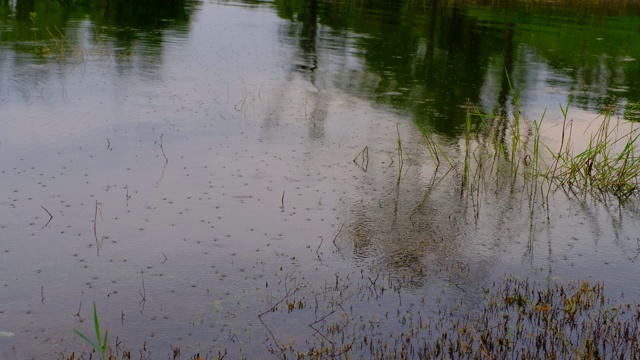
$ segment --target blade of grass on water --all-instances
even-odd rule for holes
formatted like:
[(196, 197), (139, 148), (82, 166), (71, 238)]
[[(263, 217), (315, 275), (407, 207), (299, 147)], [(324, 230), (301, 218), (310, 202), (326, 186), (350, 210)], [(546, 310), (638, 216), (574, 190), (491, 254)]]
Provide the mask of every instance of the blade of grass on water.
[(97, 307), (95, 302), (95, 300), (93, 304), (94, 312), (94, 324), (96, 333), (96, 337), (100, 350), (102, 347), (102, 345), (100, 331), (98, 316), (97, 311)]
[(95, 344), (95, 343), (82, 333), (76, 329), (73, 329), (74, 333), (77, 335), (86, 342), (92, 347), (97, 350), (100, 348), (99, 346)]

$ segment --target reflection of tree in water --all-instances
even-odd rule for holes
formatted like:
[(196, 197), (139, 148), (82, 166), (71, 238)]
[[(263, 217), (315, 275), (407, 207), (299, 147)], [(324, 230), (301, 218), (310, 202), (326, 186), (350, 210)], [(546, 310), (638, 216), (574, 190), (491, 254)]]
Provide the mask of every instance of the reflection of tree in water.
[(146, 0), (131, 2), (133, 1), (113, 0), (76, 0), (75, 5), (86, 9), (87, 13), (91, 14), (95, 19), (97, 25), (111, 26), (119, 28), (131, 27), (139, 29), (149, 29), (154, 30), (166, 28), (170, 28), (183, 31), (187, 29), (192, 10), (193, 4), (186, 0)]
[[(606, 89), (622, 79), (628, 84), (640, 77), (638, 66), (621, 65), (606, 59), (604, 69), (598, 65), (601, 61), (591, 56), (576, 57), (575, 46), (586, 46), (578, 40), (594, 36), (587, 27), (577, 27), (573, 36), (563, 40), (554, 30), (554, 20), (540, 14), (536, 17), (514, 5), (507, 8), (473, 7), (447, 7), (444, 1), (435, 0), (430, 2), (369, 0), (362, 1), (276, 0), (273, 5), (279, 16), (284, 19), (279, 29), (280, 40), (292, 50), (289, 66), (289, 80), (302, 80), (318, 91), (307, 91), (310, 112), (307, 119), (305, 100), (305, 117), (310, 139), (322, 139), (326, 105), (321, 91), (334, 87), (357, 96), (373, 99), (378, 103), (409, 112), (416, 121), (456, 138), (465, 119), (467, 102), (486, 105), (484, 110), (496, 112), (504, 122), (498, 124), (504, 137), (512, 99), (508, 76), (525, 98), (527, 86), (547, 86), (539, 78), (539, 68), (530, 67), (528, 54), (533, 53), (542, 61), (546, 71), (566, 75), (568, 82), (561, 87), (575, 93), (582, 91), (591, 97), (577, 103), (586, 108), (601, 100), (615, 104), (621, 100)], [(441, 258), (464, 257), (461, 251), (468, 242), (459, 225), (452, 221), (451, 208), (464, 209), (463, 204), (455, 204), (450, 197), (426, 203), (417, 217), (410, 218), (422, 199), (415, 189), (425, 189), (425, 182), (403, 182), (397, 196), (391, 182), (378, 184), (380, 189), (393, 189), (372, 201), (353, 206), (345, 231), (349, 236), (356, 257), (367, 258), (379, 256), (391, 268), (417, 273), (426, 257), (431, 254)], [(584, 54), (595, 54), (614, 50), (613, 57), (623, 54), (625, 49), (594, 49)], [(496, 222), (510, 223), (510, 212), (505, 211)], [(636, 90), (629, 90), (621, 96), (633, 97)], [(282, 96), (282, 103), (300, 103)], [(285, 83), (286, 89), (300, 90), (298, 83), (290, 87)], [(399, 202), (397, 214), (389, 202)], [(593, 92), (590, 88), (605, 89), (602, 93)], [(261, 7), (255, 0), (246, 2)], [(413, 189), (412, 193), (404, 193), (404, 189)]]
[[(366, 1), (361, 4), (350, 2), (315, 2), (307, 3), (294, 0), (275, 2), (280, 16), (303, 22), (302, 30), (292, 35), (299, 38), (298, 45), (302, 54), (309, 54), (309, 33), (317, 33), (316, 27), (307, 23), (316, 17), (323, 24), (335, 29), (333, 36), (348, 36), (347, 31), (368, 35), (355, 43), (364, 62), (366, 68), (339, 74), (340, 79), (332, 79), (336, 85), (344, 90), (371, 96), (378, 101), (398, 108), (412, 110), (420, 121), (426, 121), (442, 132), (453, 134), (464, 120), (465, 109), (460, 106), (468, 101), (477, 102), (490, 55), (500, 50), (500, 46), (491, 47), (493, 43), (484, 39), (492, 36), (487, 28), (479, 26), (475, 20), (467, 16), (462, 8), (456, 7), (449, 9), (439, 5), (437, 1), (430, 7), (423, 7), (403, 2)], [(321, 50), (339, 53), (335, 43)], [(304, 63), (305, 69), (315, 68), (316, 64)], [(304, 6), (313, 4), (312, 12)]]
[[(563, 91), (575, 93), (576, 105), (588, 109), (616, 106), (640, 99), (639, 86), (632, 86), (640, 76), (632, 61), (621, 61), (639, 39), (634, 39), (613, 30), (605, 35), (613, 45), (598, 48), (592, 32), (607, 28), (607, 21), (617, 26), (629, 20), (628, 28), (640, 25), (635, 17), (616, 12), (622, 19), (608, 20), (601, 17), (597, 8), (579, 8), (583, 16), (577, 27), (570, 27), (570, 36), (555, 30), (561, 25), (552, 15), (562, 17), (574, 9), (528, 8), (508, 3), (502, 7), (481, 7), (449, 6), (438, 0), (427, 3), (404, 1), (324, 1), (279, 0), (274, 3), (280, 16), (302, 24), (302, 29), (289, 35), (297, 38), (300, 52), (304, 54), (309, 48), (309, 34), (317, 34), (317, 27), (308, 22), (317, 19), (318, 23), (334, 30), (334, 37), (346, 37), (361, 34), (366, 35), (346, 46), (355, 46), (365, 65), (358, 71), (338, 74), (333, 80), (336, 86), (356, 94), (373, 97), (377, 102), (413, 112), (415, 120), (446, 134), (455, 135), (464, 121), (467, 102), (478, 104), (482, 98), (494, 104), (485, 111), (498, 110), (505, 113), (511, 100), (505, 73), (510, 74), (515, 85), (525, 98), (528, 85), (533, 92), (545, 84), (538, 69), (528, 66), (532, 60), (522, 49), (533, 49), (557, 73), (568, 77), (570, 82), (562, 84)], [(327, 52), (340, 55), (336, 42), (323, 48), (314, 42), (316, 58)], [(306, 70), (318, 64), (302, 63)]]
[[(92, 33), (87, 38), (96, 43), (106, 37), (113, 42), (114, 49), (133, 49), (141, 43), (147, 48), (161, 48), (164, 33), (158, 30), (171, 29), (178, 33), (187, 33), (191, 16), (199, 2), (183, 0), (148, 0), (140, 1), (104, 0), (90, 1), (86, 0), (68, 1), (36, 0), (16, 0), (13, 9), (8, 2), (3, 1), (4, 14), (0, 19), (0, 24), (5, 23), (13, 27), (12, 31), (3, 32), (0, 39), (4, 42), (14, 42), (16, 50), (32, 51), (33, 47), (25, 46), (20, 43), (38, 41), (48, 41), (55, 37), (59, 38), (63, 37), (70, 40), (77, 40), (83, 36), (77, 33), (82, 23), (89, 19), (91, 23), (85, 30)], [(35, 27), (32, 21), (32, 14), (36, 14)]]
[[(3, 0), (0, 12), (0, 27), (11, 29), (0, 33), (0, 41), (16, 53), (30, 54), (32, 60), (26, 61), (20, 56), (4, 58), (0, 57), (0, 61), (12, 61), (10, 68), (15, 74), (14, 78), (22, 80), (11, 85), (28, 103), (33, 87), (51, 77), (65, 76), (66, 72), (55, 70), (61, 66), (95, 60), (113, 60), (120, 76), (130, 76), (133, 70), (145, 78), (155, 78), (162, 62), (163, 46), (166, 30), (172, 30), (171, 37), (187, 36), (190, 19), (198, 4), (199, 0), (162, 0), (146, 1), (100, 0), (55, 1), (51, 0), (17, 0), (13, 3)], [(32, 68), (32, 62), (46, 63), (55, 61), (57, 65)]]
[[(295, 47), (292, 70), (316, 86), (321, 78), (343, 91), (411, 113), (416, 121), (454, 138), (458, 136), (466, 117), (467, 103), (486, 106), (483, 110), (495, 113), (500, 120), (493, 124), (504, 140), (512, 107), (511, 84), (525, 99), (527, 87), (534, 89), (546, 85), (539, 68), (529, 66), (530, 54), (535, 53), (549, 69), (568, 78), (562, 89), (577, 96), (579, 106), (589, 109), (603, 104), (617, 106), (628, 99), (639, 98), (631, 88), (622, 94), (609, 91), (611, 85), (632, 83), (640, 78), (638, 67), (610, 60), (627, 50), (615, 48), (607, 60), (598, 60), (593, 54), (603, 53), (604, 49), (592, 48), (577, 59), (575, 46), (585, 46), (584, 39), (594, 36), (589, 26), (575, 28), (573, 37), (562, 41), (557, 33), (557, 21), (542, 12), (532, 19), (531, 12), (512, 4), (504, 8), (448, 6), (439, 0), (428, 2), (367, 0), (363, 1), (329, 1), (275, 0), (275, 6), (279, 16), (289, 20), (281, 40)], [(471, 211), (457, 197), (444, 194), (434, 194), (422, 204), (420, 191), (429, 187), (423, 182), (406, 179), (400, 188), (393, 190), (392, 180), (368, 186), (386, 190), (378, 196), (350, 206), (343, 237), (353, 249), (355, 259), (374, 259), (376, 267), (398, 274), (406, 274), (417, 287), (426, 281), (423, 270), (429, 262), (471, 258), (463, 249), (476, 240), (469, 239), (473, 226), (456, 220), (465, 211)], [(520, 227), (508, 225), (518, 223), (517, 212), (496, 206), (490, 210), (495, 215), (485, 226), (496, 231), (483, 246), (496, 253), (484, 259), (499, 258), (501, 249), (520, 236)], [(360, 66), (343, 67), (322, 60), (332, 57), (334, 62), (343, 61), (356, 52)], [(480, 274), (492, 271), (492, 260), (479, 260), (475, 265)], [(323, 31), (332, 31), (333, 42), (327, 43), (322, 37)], [(522, 205), (512, 198), (501, 199), (517, 208)], [(332, 64), (335, 74), (326, 74)]]
[[(320, 89), (324, 80), (344, 91), (372, 97), (378, 102), (413, 111), (420, 114), (431, 113), (437, 118), (447, 120), (435, 123), (439, 130), (454, 133), (458, 124), (464, 120), (466, 109), (459, 107), (469, 99), (477, 102), (484, 74), (479, 69), (486, 66), (489, 54), (483, 40), (487, 31), (472, 21), (466, 21), (461, 9), (456, 9), (451, 13), (443, 13), (443, 8), (436, 5), (424, 14), (409, 10), (400, 2), (365, 1), (360, 9), (348, 2), (338, 2), (282, 0), (275, 3), (280, 16), (292, 20), (284, 26), (283, 40), (296, 47), (290, 70)], [(405, 284), (418, 288), (424, 286), (434, 261), (439, 266), (458, 261), (465, 256), (460, 252), (465, 239), (460, 233), (456, 218), (451, 218), (450, 213), (456, 206), (448, 201), (441, 208), (428, 201), (421, 206), (424, 186), (420, 179), (408, 178), (396, 187), (392, 185), (396, 179), (392, 168), (389, 172), (392, 179), (385, 177), (367, 180), (376, 184), (362, 183), (362, 187), (386, 189), (372, 199), (366, 199), (350, 208), (343, 235), (348, 238), (356, 259), (376, 259), (377, 269), (407, 278)], [(356, 71), (325, 60), (331, 58), (346, 58), (352, 50), (347, 39), (348, 30), (371, 35), (362, 38), (356, 44), (366, 68)], [(333, 28), (331, 44), (319, 34)], [(382, 16), (371, 15), (367, 11), (375, 12), (376, 8), (385, 9)], [(406, 21), (420, 23), (419, 30), (405, 25)], [(319, 96), (314, 93), (314, 110), (320, 108)], [(428, 155), (414, 158), (417, 167)], [(423, 98), (435, 99), (429, 103), (415, 101)], [(336, 72), (339, 79), (326, 73), (331, 69)], [(451, 21), (440, 21), (441, 16), (448, 16)], [(444, 50), (434, 44), (444, 44)]]
[(316, 45), (318, 28), (317, 23), (317, 0), (309, 0), (304, 10), (305, 10), (298, 19), (302, 22), (302, 26), (299, 43), (300, 51), (299, 58), (300, 62), (295, 65), (300, 72), (308, 72), (311, 83), (315, 85), (315, 71), (318, 66)]
[(317, 71), (323, 70), (318, 68), (318, 60), (317, 47), (318, 37), (317, 0), (309, 0), (304, 10), (299, 19), (302, 23), (299, 42), (299, 49), (298, 60), (295, 65), (295, 70), (305, 76), (308, 80), (318, 91), (312, 94), (312, 102), (313, 110), (311, 111), (310, 118), (309, 134), (311, 139), (320, 139), (324, 137), (324, 124), (327, 114), (326, 96), (322, 92), (322, 85), (317, 84)]
[(324, 124), (327, 114), (327, 96), (324, 91), (324, 73), (328, 70), (329, 62), (320, 57), (327, 54), (318, 53), (318, 47), (323, 48), (327, 45), (322, 43), (323, 39), (320, 35), (321, 30), (318, 25), (318, 0), (310, 0), (302, 2), (297, 2), (290, 8), (286, 2), (279, 14), (292, 20), (283, 26), (282, 31), (283, 35), (283, 41), (288, 42), (296, 49), (289, 68), (289, 82), (298, 76), (311, 84), (313, 91), (308, 91), (305, 95), (305, 119), (308, 124), (310, 138), (318, 140), (324, 138)]
[[(458, 265), (473, 263), (474, 274), (480, 277), (492, 271), (495, 262), (474, 258), (467, 250), (469, 241), (464, 201), (459, 196), (443, 187), (432, 192), (419, 176), (408, 173), (399, 186), (395, 187), (393, 178), (379, 179), (368, 178), (361, 186), (368, 188), (388, 188), (369, 199), (364, 199), (350, 208), (341, 238), (353, 252), (356, 261), (361, 261), (368, 267), (373, 267), (374, 272), (384, 273), (398, 279), (400, 283), (409, 288), (422, 288), (433, 284), (435, 278), (447, 277), (452, 278), (461, 275)], [(469, 289), (477, 278), (456, 279), (460, 286)], [(498, 253), (494, 259), (499, 259)]]

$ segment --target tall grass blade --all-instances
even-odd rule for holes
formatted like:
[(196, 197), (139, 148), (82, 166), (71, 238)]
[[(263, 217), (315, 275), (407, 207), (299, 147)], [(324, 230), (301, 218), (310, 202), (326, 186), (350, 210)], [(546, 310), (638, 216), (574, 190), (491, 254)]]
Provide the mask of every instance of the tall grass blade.
[(102, 360), (107, 360), (106, 354), (107, 350), (108, 338), (108, 331), (109, 330), (105, 331), (104, 341), (102, 341), (101, 336), (99, 320), (97, 310), (97, 306), (94, 300), (93, 306), (94, 316), (94, 328), (95, 330), (97, 343), (93, 341), (77, 329), (73, 329), (74, 333), (77, 335), (93, 348), (94, 350), (100, 354)]

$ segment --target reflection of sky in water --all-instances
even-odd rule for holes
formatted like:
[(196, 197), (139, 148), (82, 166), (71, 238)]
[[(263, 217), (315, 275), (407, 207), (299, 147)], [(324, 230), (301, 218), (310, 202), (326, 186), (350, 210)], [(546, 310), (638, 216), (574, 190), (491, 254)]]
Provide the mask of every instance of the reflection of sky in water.
[[(263, 354), (264, 328), (255, 316), (279, 300), (292, 277), (307, 287), (303, 293), (310, 300), (336, 279), (336, 272), (367, 284), (369, 268), (387, 274), (405, 286), (402, 295), (413, 301), (423, 296), (464, 298), (471, 308), (481, 297), (480, 287), (506, 274), (543, 279), (548, 275), (562, 281), (585, 276), (636, 296), (637, 216), (633, 210), (554, 198), (548, 224), (543, 209), (536, 209), (532, 222), (525, 198), (504, 192), (482, 194), (478, 221), (473, 215), (478, 206), (459, 196), (454, 174), (436, 185), (430, 182), (434, 169), (421, 134), (414, 128), (409, 110), (374, 100), (398, 94), (374, 95), (387, 73), (377, 74), (354, 45), (368, 37), (343, 33), (338, 39), (329, 27), (319, 26), (313, 55), (300, 50), (296, 24), (277, 18), (269, 6), (253, 7), (201, 5), (188, 36), (163, 29), (161, 45), (141, 41), (128, 56), (118, 57), (109, 44), (107, 55), (92, 52), (83, 60), (31, 62), (29, 54), (2, 51), (0, 69), (0, 178), (4, 187), (0, 192), (0, 241), (1, 331), (12, 331), (18, 354), (1, 355), (19, 358), (83, 346), (72, 338), (72, 327), (91, 330), (74, 315), (80, 306), (86, 321), (94, 299), (111, 334), (121, 334), (134, 347), (145, 342), (165, 352), (170, 344), (182, 344), (184, 351), (203, 351), (209, 344)], [(548, 141), (557, 141), (558, 103), (566, 103), (565, 77), (556, 74), (530, 49), (522, 46), (517, 53), (530, 64), (523, 91), (526, 111), (538, 115), (548, 106)], [(502, 65), (498, 59), (488, 65), (480, 97), (483, 107), (494, 108)], [(313, 318), (295, 323), (276, 313), (269, 323), (284, 333), (305, 337)], [(378, 302), (354, 304), (365, 318), (374, 317), (380, 306), (397, 307), (395, 294)], [(405, 167), (398, 187), (398, 132), (406, 152)], [(366, 173), (352, 161), (366, 145), (370, 159)], [(594, 113), (572, 109), (579, 129)], [(143, 275), (148, 300), (142, 313), (139, 294)], [(55, 216), (47, 227), (48, 216), (42, 206)], [(77, 24), (90, 32), (90, 23)], [(308, 70), (315, 60), (318, 70)]]

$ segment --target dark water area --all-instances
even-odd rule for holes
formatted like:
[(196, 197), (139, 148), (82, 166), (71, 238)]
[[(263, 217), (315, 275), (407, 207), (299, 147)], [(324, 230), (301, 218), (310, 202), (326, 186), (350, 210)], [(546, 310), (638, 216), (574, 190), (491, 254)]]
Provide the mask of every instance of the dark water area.
[[(619, 10), (603, 8), (581, 9), (574, 6), (527, 6), (510, 3), (503, 7), (480, 6), (445, 6), (437, 1), (424, 4), (397, 2), (367, 2), (363, 4), (332, 2), (276, 2), (279, 16), (292, 20), (291, 31), (301, 35), (294, 39), (301, 49), (299, 61), (308, 62), (310, 57), (322, 57), (323, 50), (317, 56), (315, 47), (333, 49), (337, 38), (362, 37), (355, 40), (356, 56), (361, 59), (368, 73), (375, 74), (375, 78), (355, 79), (339, 87), (359, 91), (377, 102), (410, 112), (416, 121), (424, 123), (443, 133), (456, 134), (465, 117), (464, 103), (481, 104), (485, 110), (505, 111), (510, 97), (507, 73), (525, 101), (534, 109), (557, 107), (557, 102), (565, 102), (569, 94), (573, 95), (577, 106), (587, 111), (597, 112), (607, 107), (624, 108), (639, 101), (637, 65), (638, 44), (634, 37), (638, 24), (638, 8), (634, 7)], [(312, 68), (315, 63), (300, 66)]]
[[(563, 115), (559, 106), (572, 99), (569, 112), (575, 134), (585, 134), (608, 108), (625, 128), (636, 124), (640, 97), (640, 9), (634, 5), (612, 7), (520, 5), (452, 5), (446, 1), (87, 1), (0, 0), (0, 359), (37, 359), (90, 350), (72, 329), (93, 335), (92, 305), (95, 300), (103, 329), (109, 328), (110, 342), (157, 359), (167, 357), (177, 345), (183, 357), (228, 351), (230, 357), (279, 358), (278, 343), (302, 352), (323, 341), (337, 344), (365, 336), (384, 338), (410, 330), (418, 319), (436, 317), (442, 305), (473, 313), (483, 301), (484, 289), (508, 275), (554, 285), (581, 279), (604, 283), (610, 296), (635, 302), (640, 295), (637, 262), (640, 251), (640, 215), (636, 198), (624, 203), (555, 191), (546, 204), (528, 201), (525, 191), (512, 191), (498, 179), (487, 179), (489, 191), (461, 197), (459, 172), (436, 167), (423, 137), (428, 131), (456, 165), (462, 163), (466, 115), (470, 106), (508, 118), (514, 115), (514, 94), (518, 94), (525, 127), (543, 116), (542, 141), (553, 149), (561, 142)], [(347, 340), (330, 337), (331, 324), (348, 329)], [(590, 139), (576, 135), (578, 145)]]

